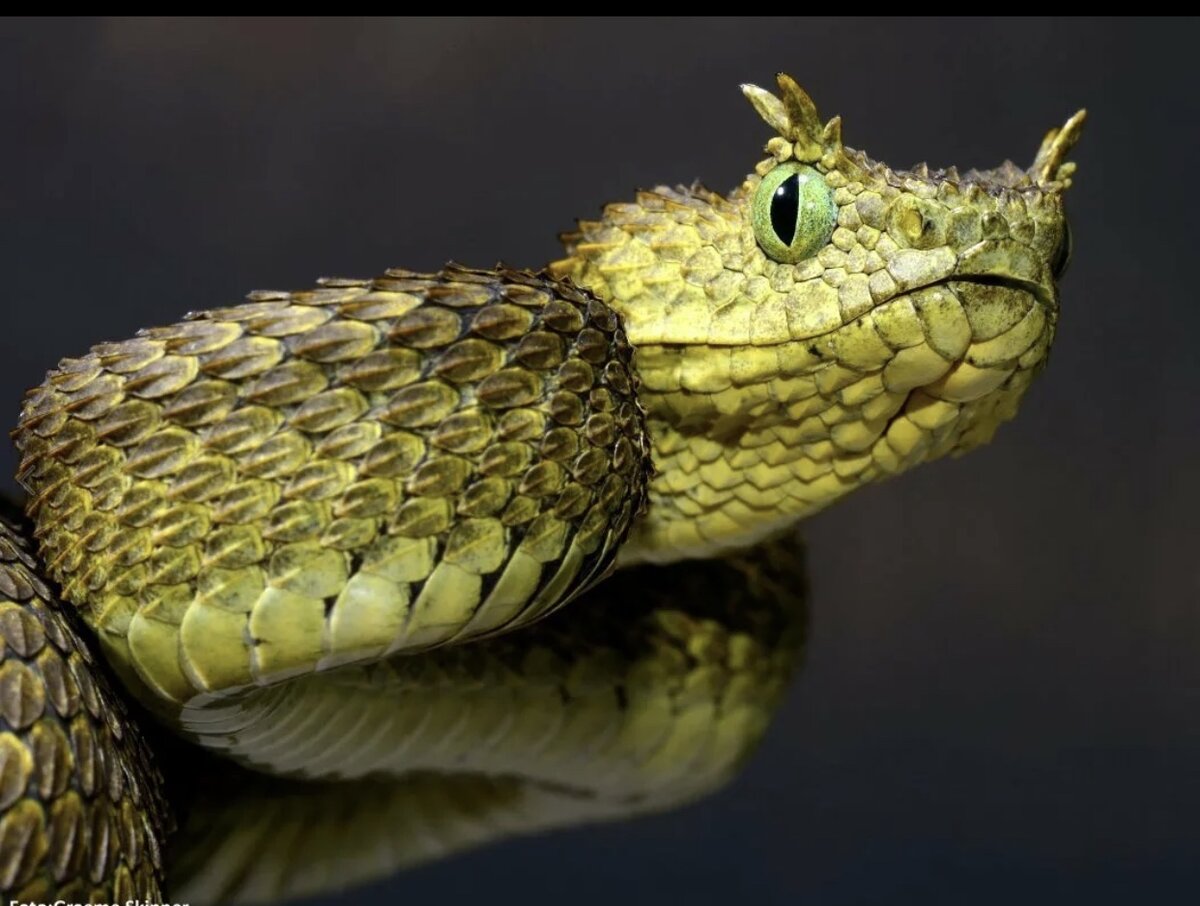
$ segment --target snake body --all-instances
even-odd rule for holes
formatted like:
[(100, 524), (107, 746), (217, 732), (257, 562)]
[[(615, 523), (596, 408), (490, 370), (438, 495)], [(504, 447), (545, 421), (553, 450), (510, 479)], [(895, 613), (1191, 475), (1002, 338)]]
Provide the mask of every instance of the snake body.
[(0, 530), (0, 885), (11, 899), (162, 902), (165, 836), (173, 820), (142, 734), (71, 624), (83, 620), (122, 689), (183, 741), (166, 772), (184, 776), (168, 888), (194, 902), (265, 899), (348, 882), (501, 835), (663, 807), (700, 795), (727, 778), (761, 735), (799, 650), (802, 577), (792, 526), (857, 487), (989, 440), (1044, 363), (1058, 317), (1057, 278), (1068, 242), (1062, 204), (1083, 113), (1048, 134), (1030, 170), (896, 172), (842, 146), (840, 120), (821, 122), (808, 95), (782, 75), (779, 97), (749, 85), (743, 90), (774, 132), (765, 161), (727, 198), (697, 187), (647, 191), (565, 236), (567, 255), (541, 272), (451, 266), (433, 275), (394, 269), (373, 280), (324, 280), (310, 292), (266, 292), (65, 360), (26, 398), (15, 434), (32, 546), (15, 520)]

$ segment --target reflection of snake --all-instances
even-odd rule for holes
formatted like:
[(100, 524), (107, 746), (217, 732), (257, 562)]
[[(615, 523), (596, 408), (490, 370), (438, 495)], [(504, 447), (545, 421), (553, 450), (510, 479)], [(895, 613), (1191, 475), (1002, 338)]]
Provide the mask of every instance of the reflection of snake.
[[(10, 900), (161, 900), (162, 838), (170, 819), (145, 745), (75, 636), (38, 563), (95, 634), (120, 683), (182, 737), (281, 780), (181, 751), (164, 760), (182, 787), (184, 842), (171, 884), (195, 902), (320, 889), (497, 835), (665, 806), (700, 793), (724, 779), (762, 732), (796, 649), (798, 559), (770, 537), (860, 485), (986, 441), (1014, 409), (1048, 351), (1058, 310), (1055, 281), (1070, 249), (1061, 205), (1082, 113), (1048, 135), (1030, 170), (894, 172), (841, 145), (839, 120), (821, 123), (808, 96), (782, 75), (779, 98), (749, 85), (745, 93), (775, 132), (766, 159), (728, 199), (696, 187), (644, 192), (566, 237), (568, 256), (541, 273), (451, 268), (433, 276), (394, 270), (373, 281), (327, 280), (309, 293), (270, 293), (65, 360), (26, 398), (16, 436), (38, 561), (12, 528), (0, 538), (0, 886)], [(718, 557), (758, 545), (733, 560), (628, 569), (554, 618), (512, 635), (597, 583), (613, 565)], [(315, 864), (334, 845), (338, 864)]]

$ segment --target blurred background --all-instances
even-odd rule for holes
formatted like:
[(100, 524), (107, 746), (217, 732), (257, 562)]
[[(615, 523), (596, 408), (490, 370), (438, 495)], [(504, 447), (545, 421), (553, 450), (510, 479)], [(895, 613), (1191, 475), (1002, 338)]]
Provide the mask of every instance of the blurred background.
[[(1192, 903), (1200, 878), (1200, 475), (1198, 246), (1196, 22), (1023, 20), (451, 21), (142, 20), (0, 22), (0, 261), (5, 275), (0, 380), (13, 423), (21, 394), (62, 357), (196, 309), (231, 303), (253, 288), (306, 288), (317, 275), (370, 276), (391, 265), (433, 269), (445, 260), (537, 266), (558, 255), (557, 233), (640, 186), (701, 180), (714, 189), (732, 188), (757, 162), (768, 133), (736, 88), (787, 69), (811, 92), (824, 116), (842, 114), (846, 141), (895, 166), (1030, 162), (1044, 132), (1082, 105), (1090, 109), (1069, 204), (1076, 240), (1056, 349), (1018, 418), (985, 450), (860, 493), (808, 523), (813, 604), (807, 664), (759, 754), (724, 793), (674, 814), (499, 845), (403, 875), (331, 904), (381, 896), (431, 902), (610, 903), (933, 903)], [(11, 476), (15, 457), (5, 445), (0, 475)]]

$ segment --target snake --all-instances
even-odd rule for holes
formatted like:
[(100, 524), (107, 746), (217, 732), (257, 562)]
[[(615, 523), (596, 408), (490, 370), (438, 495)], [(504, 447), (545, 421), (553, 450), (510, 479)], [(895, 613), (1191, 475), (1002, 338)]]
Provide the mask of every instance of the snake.
[(1030, 168), (894, 170), (843, 144), (840, 117), (823, 121), (807, 92), (781, 73), (776, 91), (741, 86), (771, 134), (762, 161), (726, 196), (697, 184), (641, 191), (562, 236), (564, 255), (537, 271), (448, 265), (433, 274), (393, 268), (374, 279), (325, 278), (304, 292), (264, 291), (62, 360), (24, 399), (14, 437), (26, 500), (0, 523), (0, 888), (15, 903), (262, 902), (328, 890), (501, 837), (667, 808), (700, 797), (728, 780), (762, 737), (803, 648), (804, 573), (797, 523), (858, 488), (990, 441), (1045, 364), (1060, 313), (1058, 283), (1072, 251), (1063, 203), (1084, 111), (1047, 133)]

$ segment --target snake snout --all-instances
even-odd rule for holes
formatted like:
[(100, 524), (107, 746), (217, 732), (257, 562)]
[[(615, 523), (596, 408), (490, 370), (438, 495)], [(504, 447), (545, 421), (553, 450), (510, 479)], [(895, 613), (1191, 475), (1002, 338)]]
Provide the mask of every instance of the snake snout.
[(1040, 255), (1028, 245), (1012, 239), (983, 241), (960, 254), (953, 279), (960, 281), (1007, 286), (1030, 294), (1044, 307), (1057, 309), (1058, 295), (1055, 283), (1055, 276), (1050, 260)]

